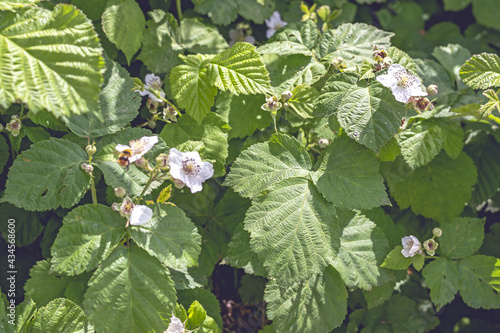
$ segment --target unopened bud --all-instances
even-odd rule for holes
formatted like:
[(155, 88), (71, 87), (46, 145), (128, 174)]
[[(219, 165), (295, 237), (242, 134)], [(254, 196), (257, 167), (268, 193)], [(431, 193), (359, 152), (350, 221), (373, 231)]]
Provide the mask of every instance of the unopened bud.
[(432, 232), (434, 236), (439, 237), (441, 237), (442, 233), (442, 230), (439, 228), (434, 228)]
[(183, 181), (177, 179), (173, 179), (172, 182), (175, 188), (176, 187), (178, 189), (182, 189), (185, 185), (185, 183), (181, 182)]
[(147, 123), (148, 127), (152, 129), (154, 129), (156, 126), (156, 121), (152, 118), (153, 119), (149, 119)]
[(155, 101), (151, 99), (148, 99), (147, 106), (150, 111), (156, 111), (156, 110), (158, 107), (159, 106), (159, 102)]
[(126, 194), (126, 190), (122, 187), (118, 187), (114, 189), (115, 196), (120, 198), (125, 196)]
[(96, 149), (95, 145), (91, 144), (93, 145), (87, 145), (85, 149), (88, 155), (90, 156), (94, 155), (97, 149)]
[(433, 84), (427, 87), (427, 92), (430, 96), (434, 96), (438, 94), (438, 86)]
[(330, 143), (328, 139), (324, 138), (321, 138), (318, 143), (319, 147), (322, 149), (326, 148), (329, 144)]
[(156, 162), (160, 169), (164, 170), (168, 170), (169, 168), (169, 156), (168, 154), (162, 153), (156, 157)]
[(91, 174), (93, 170), (93, 166), (87, 163), (82, 163), (81, 167), (86, 173)]
[(289, 100), (293, 95), (291, 91), (287, 90), (288, 91), (283, 92), (281, 95), (282, 100), (285, 101)]
[(433, 109), (433, 106), (429, 99), (425, 97), (419, 97), (414, 99), (413, 104), (414, 106), (418, 111), (431, 110)]
[(332, 65), (336, 66), (337, 67), (341, 65), (344, 60), (343, 57), (339, 57), (341, 56), (337, 57), (333, 59), (332, 60)]

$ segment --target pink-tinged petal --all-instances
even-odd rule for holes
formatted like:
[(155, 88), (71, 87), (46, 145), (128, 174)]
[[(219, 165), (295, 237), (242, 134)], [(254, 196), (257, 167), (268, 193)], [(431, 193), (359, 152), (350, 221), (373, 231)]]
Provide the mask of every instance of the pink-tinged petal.
[(122, 152), (126, 149), (132, 150), (131, 149), (130, 147), (126, 145), (118, 144), (115, 148), (117, 151)]
[(153, 216), (153, 212), (149, 207), (142, 205), (136, 205), (133, 209), (130, 218), (130, 224), (133, 225), (140, 225), (151, 220), (152, 216)]

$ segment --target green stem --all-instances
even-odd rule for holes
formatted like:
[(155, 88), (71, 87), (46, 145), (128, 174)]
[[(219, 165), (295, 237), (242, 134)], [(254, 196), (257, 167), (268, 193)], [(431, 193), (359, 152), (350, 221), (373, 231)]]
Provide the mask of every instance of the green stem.
[(178, 15), (179, 22), (183, 19), (182, 14), (181, 6), (181, 2), (180, 0), (176, 0), (177, 11)]
[(151, 172), (150, 177), (147, 182), (138, 198), (136, 200), (136, 204), (137, 204), (142, 200), (145, 193), (157, 175), (158, 173), (158, 169), (157, 171), (156, 166)]
[[(93, 172), (90, 173), (91, 181), (91, 189), (92, 201), (94, 205), (98, 204), (96, 191), (95, 182), (93, 174)], [(89, 165), (92, 165), (92, 158), (93, 157), (89, 156)]]

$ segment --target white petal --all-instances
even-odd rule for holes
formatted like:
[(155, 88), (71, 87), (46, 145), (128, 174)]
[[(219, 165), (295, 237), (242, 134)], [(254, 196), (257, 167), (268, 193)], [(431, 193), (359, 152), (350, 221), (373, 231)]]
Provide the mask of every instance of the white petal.
[(192, 159), (194, 160), (196, 164), (201, 164), (201, 158), (198, 152), (196, 151), (192, 151), (194, 152), (186, 152), (182, 153), (183, 157), (182, 158), (183, 160), (187, 158)]
[(397, 85), (397, 81), (392, 75), (386, 74), (385, 75), (381, 75), (376, 78), (376, 80), (386, 87), (392, 88), (395, 85)]
[(244, 39), (245, 42), (249, 43), (254, 45), (256, 41), (254, 37), (252, 36), (246, 36)]
[(272, 15), (268, 18), (270, 19), (266, 19), (265, 22), (268, 28), (273, 28), (277, 22), (281, 21), (281, 17), (279, 12), (278, 11), (274, 11)]
[(130, 218), (130, 224), (133, 225), (140, 225), (151, 220), (152, 216), (153, 216), (153, 212), (149, 207), (142, 205), (136, 205), (132, 211)]
[(149, 91), (143, 90), (135, 90), (135, 92), (139, 92), (141, 96), (146, 96), (150, 94)]
[(214, 169), (212, 164), (208, 162), (202, 162), (201, 165), (201, 169), (197, 176), (198, 177), (203, 181), (204, 181), (212, 177), (214, 173)]
[(408, 88), (408, 92), (410, 96), (426, 96), (428, 95), (427, 92), (423, 91), (419, 86), (413, 87), (413, 86)]
[(118, 144), (115, 148), (117, 151), (122, 152), (126, 149), (130, 149), (131, 151), (131, 148), (130, 147), (126, 145)]
[(186, 185), (186, 186), (190, 188), (192, 194), (200, 191), (203, 189), (201, 179), (197, 177), (186, 177), (185, 181), (183, 181)]
[(173, 165), (182, 166), (182, 160), (183, 156), (182, 152), (181, 152), (175, 148), (171, 148), (169, 154), (169, 164), (172, 169), (172, 167)]
[(169, 171), (171, 175), (174, 179), (177, 179), (185, 183), (185, 181), (187, 177), (182, 168), (182, 166), (178, 165), (173, 165), (170, 163), (169, 162), (170, 167), (170, 171)]
[(269, 38), (273, 36), (276, 31), (276, 29), (271, 28), (267, 30), (266, 33), (266, 37)]
[(407, 103), (409, 99), (411, 96), (408, 91), (408, 90), (402, 87), (397, 86), (392, 89), (392, 92), (396, 100), (403, 103)]
[(388, 72), (389, 75), (394, 75), (396, 72), (401, 71), (405, 71), (406, 73), (406, 69), (402, 66), (398, 64), (393, 64), (389, 67)]
[(410, 253), (408, 249), (405, 249), (401, 250), (401, 252), (402, 253), (404, 257), (410, 257)]
[(145, 82), (147, 86), (148, 84), (148, 87), (151, 83), (152, 82), (157, 78), (155, 74), (154, 73), (150, 73), (145, 76)]

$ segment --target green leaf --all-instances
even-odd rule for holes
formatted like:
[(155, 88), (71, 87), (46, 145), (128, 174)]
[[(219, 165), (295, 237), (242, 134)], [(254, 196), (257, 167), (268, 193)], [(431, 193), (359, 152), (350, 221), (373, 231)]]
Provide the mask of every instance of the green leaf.
[(149, 208), (153, 208), (153, 218), (149, 221), (136, 227), (132, 226), (129, 231), (132, 238), (137, 244), (137, 245), (145, 250), (152, 256), (156, 257), (164, 264), (175, 269), (196, 266), (198, 265), (198, 256), (201, 250), (200, 245), (201, 241), (201, 237), (198, 233), (196, 227), (180, 208), (167, 204), (156, 204)]
[[(222, 321), (220, 306), (219, 302), (215, 295), (206, 289), (196, 288), (197, 289), (178, 290), (178, 302), (186, 307), (193, 303), (194, 300), (197, 300), (202, 305), (208, 316), (212, 317), (216, 321), (218, 326), (221, 327), (223, 326)], [(187, 319), (187, 314), (186, 317), (184, 320)], [(182, 318), (178, 317), (182, 320)]]
[(323, 273), (317, 274), (312, 276), (306, 280), (296, 282), (288, 286), (282, 286), (276, 280), (268, 282), (265, 293), (265, 299), (267, 303), (267, 311), (268, 317), (272, 320), (276, 332), (328, 332), (339, 326), (342, 323), (347, 312), (347, 292), (340, 276), (331, 266), (328, 266)]
[(45, 306), (37, 310), (34, 317), (33, 329), (30, 331), (34, 333), (55, 332), (65, 332), (84, 333), (93, 331), (94, 329), (89, 323), (82, 309), (77, 305), (71, 301), (63, 298), (59, 298), (54, 300)]
[(148, 176), (144, 174), (141, 170), (134, 165), (130, 165), (128, 171), (118, 164), (117, 161), (98, 161), (96, 164), (103, 173), (106, 184), (114, 188), (119, 187), (124, 187), (128, 196), (137, 196), (141, 193), (149, 178)]
[(416, 65), (413, 59), (406, 53), (395, 47), (391, 46), (391, 47), (387, 49), (387, 55), (392, 59), (393, 63), (395, 63), (399, 64), (408, 70), (412, 72), (416, 72)]
[(126, 220), (108, 206), (90, 204), (76, 207), (63, 219), (63, 225), (60, 230), (52, 248), (52, 267), (51, 272), (57, 272), (69, 275), (75, 275), (92, 270), (108, 257), (111, 252), (119, 242), (126, 234), (125, 226)]
[(389, 253), (384, 261), (381, 266), (382, 267), (395, 270), (400, 270), (407, 269), (412, 262), (412, 258), (410, 257), (404, 257), (401, 251), (404, 248), (400, 245), (398, 245)]
[(41, 127), (30, 127), (27, 126), (23, 127), (24, 132), (28, 138), (32, 143), (36, 143), (36, 142), (50, 139), (51, 135), (45, 131), (46, 130)]
[(100, 20), (103, 12), (106, 6), (107, 1), (95, 0), (71, 0), (70, 3), (83, 11), (92, 21), (96, 21)]
[(85, 295), (84, 308), (89, 318), (99, 332), (115, 332), (120, 331), (133, 333), (150, 331), (163, 332), (167, 326), (167, 321), (170, 317), (176, 302), (174, 284), (168, 275), (168, 271), (163, 264), (133, 243), (128, 248), (121, 246), (115, 249), (111, 255), (100, 265), (89, 282), (89, 287)]
[(203, 307), (199, 302), (195, 300), (191, 305), (188, 310), (188, 318), (186, 324), (186, 328), (193, 330), (194, 329), (199, 327), (205, 320), (207, 315), (206, 312)]
[(159, 9), (155, 9), (147, 14), (152, 18), (146, 22), (147, 27), (144, 33), (143, 47), (138, 57), (153, 73), (164, 73), (168, 72), (174, 67), (180, 63), (178, 55), (183, 53), (181, 42), (180, 30), (176, 18), (170, 13), (166, 13)]
[(194, 141), (202, 141), (205, 146), (205, 159), (215, 161), (214, 166), (214, 176), (219, 177), (225, 175), (225, 163), (228, 153), (228, 137), (229, 127), (221, 116), (211, 113), (206, 116), (204, 120), (200, 123), (195, 119), (187, 115), (180, 117), (177, 123), (170, 123), (165, 125), (160, 135), (170, 147), (175, 147), (189, 140)]
[(363, 59), (373, 61), (373, 44), (377, 45), (381, 49), (387, 49), (390, 45), (390, 38), (395, 34), (383, 31), (363, 23), (346, 23), (333, 30), (329, 30), (320, 38), (317, 49), (317, 55), (323, 61), (330, 61), (337, 57), (342, 57), (348, 65), (352, 65), (361, 64)]
[(277, 41), (273, 42), (260, 46), (255, 50), (260, 54), (270, 54), (268, 53), (275, 54), (281, 56), (296, 54), (299, 54), (312, 57), (313, 55), (310, 49), (306, 46), (300, 43), (292, 41)]
[(311, 118), (314, 110), (314, 102), (319, 94), (316, 89), (305, 84), (302, 84), (295, 87), (292, 91), (292, 96), (287, 102), (290, 107), (294, 110), (296, 114), (303, 118)]
[(462, 152), (454, 161), (445, 154), (441, 153), (430, 163), (411, 172), (409, 176), (400, 181), (393, 184), (389, 183), (390, 190), (401, 209), (410, 207), (415, 214), (420, 214), (428, 218), (432, 218), (438, 221), (446, 221), (459, 215), (464, 208), (464, 204), (470, 200), (472, 191), (472, 187), (477, 181), (477, 171), (471, 158)]
[[(197, 18), (184, 18), (180, 23), (180, 31), (182, 43), (182, 47), (191, 53), (212, 54), (217, 54), (228, 48), (228, 45), (226, 41), (218, 31), (217, 28), (206, 25), (198, 20)], [(222, 8), (219, 4), (218, 9)]]
[(104, 82), (99, 96), (100, 104), (100, 110), (96, 110), (82, 115), (74, 115), (62, 118), (68, 128), (74, 133), (82, 137), (94, 138), (120, 131), (123, 127), (131, 121), (137, 116), (140, 103), (140, 99), (138, 93), (132, 91), (134, 84), (127, 71), (117, 63), (106, 57), (106, 70), (104, 74)]
[(411, 256), (411, 261), (414, 268), (418, 271), (420, 271), (423, 267), (425, 263), (425, 259), (424, 255), (416, 255), (412, 257)]
[(255, 46), (248, 43), (238, 42), (229, 49), (220, 53), (211, 59), (208, 70), (217, 73), (214, 82), (215, 86), (224, 91), (228, 90), (237, 95), (242, 94), (248, 95), (252, 94), (267, 93), (270, 87), (269, 74), (266, 69), (261, 57), (255, 50)]
[(348, 288), (353, 289), (357, 287), (367, 290), (371, 290), (372, 286), (376, 285), (380, 275), (374, 251), (374, 243), (372, 240), (372, 232), (376, 225), (366, 217), (358, 213), (350, 219), (342, 231), (340, 239), (340, 250), (332, 266), (340, 273), (344, 282)]
[(16, 316), (15, 318), (16, 326), (8, 333), (13, 332), (19, 333), (30, 332), (33, 328), (33, 322), (32, 320), (37, 310), (36, 305), (31, 298), (28, 297), (20, 304), (16, 306)]
[(0, 214), (5, 222), (0, 225), (0, 231), (5, 241), (8, 242), (10, 233), (12, 229), (10, 229), (8, 221), (12, 219), (14, 220), (15, 236), (15, 243), (16, 247), (23, 247), (32, 244), (41, 234), (45, 227), (41, 223), (40, 217), (35, 213), (24, 210), (7, 203), (4, 203), (0, 205)]
[(497, 15), (496, 17), (495, 12), (498, 8), (498, 3), (494, 0), (473, 0), (472, 12), (477, 22), (483, 26), (497, 30), (500, 30), (500, 23)]
[(396, 160), (397, 156), (401, 155), (401, 149), (395, 137), (394, 137), (386, 143), (380, 150), (378, 153), (378, 157), (379, 161), (384, 162), (393, 162)]
[(459, 11), (464, 9), (473, 1), (471, 0), (443, 0), (444, 8), (444, 10), (449, 11)]
[(459, 275), (458, 269), (455, 263), (444, 258), (440, 258), (438, 257), (426, 265), (422, 272), (423, 277), (425, 278), (425, 282), (430, 289), (430, 296), (433, 303), (435, 304), (438, 311), (444, 306), (452, 301), (458, 291), (459, 283)]
[(464, 258), (473, 254), (481, 247), (484, 237), (484, 219), (466, 217), (454, 218), (450, 223), (445, 223), (440, 226), (443, 232), (442, 236), (440, 238), (440, 244), (441, 254), (450, 259), (459, 259)]
[(5, 0), (0, 3), (0, 10), (8, 10), (13, 11), (24, 7), (37, 5), (35, 4), (38, 2), (43, 0)]
[(363, 294), (367, 303), (367, 309), (370, 310), (384, 304), (385, 301), (389, 300), (394, 292), (395, 282), (388, 282), (379, 287), (375, 287), (369, 291), (363, 291)]
[(216, 72), (208, 71), (206, 64), (208, 60), (201, 55), (193, 56), (181, 57), (186, 64), (175, 67), (172, 71), (170, 77), (170, 81), (172, 92), (180, 107), (185, 108), (187, 113), (198, 122), (200, 123), (210, 111), (214, 103), (214, 98), (217, 93), (217, 88), (212, 85), (215, 79)]
[(90, 176), (80, 167), (82, 163), (88, 161), (88, 157), (86, 153), (80, 146), (65, 139), (52, 138), (49, 140), (41, 141), (32, 145), (30, 149), (26, 150), (17, 157), (9, 171), (5, 194), (1, 201), (7, 201), (18, 207), (28, 210), (50, 210), (58, 207), (69, 208), (78, 202), (84, 195), (90, 184)]
[(497, 54), (481, 53), (473, 56), (465, 62), (465, 63), (460, 69), (460, 78), (470, 87), (474, 89), (486, 89), (492, 87), (496, 87), (500, 86), (500, 59)]
[(316, 116), (328, 116), (336, 114), (341, 127), (345, 129), (348, 136), (376, 152), (380, 150), (398, 131), (406, 111), (404, 104), (396, 101), (390, 91), (379, 83), (375, 82), (367, 86), (365, 81), (358, 82), (358, 75), (349, 73), (336, 75), (331, 78), (322, 90), (317, 102)]
[(267, 273), (262, 263), (251, 249), (250, 244), (250, 234), (245, 230), (237, 228), (228, 246), (228, 253), (225, 259), (228, 264), (236, 268), (244, 269), (245, 273), (260, 276), (267, 276)]
[[(24, 286), (25, 295), (31, 297), (37, 304), (37, 306), (44, 306), (55, 298), (64, 297), (69, 289), (77, 285), (84, 291), (90, 275), (86, 274), (76, 277), (70, 277), (58, 275), (50, 272), (51, 263), (50, 260), (44, 260), (42, 261), (38, 261), (30, 270), (30, 277)], [(78, 295), (73, 295), (77, 297), (65, 297), (78, 304), (83, 300), (83, 292)]]
[(367, 209), (387, 204), (390, 204), (383, 182), (383, 180), (378, 171), (379, 166), (375, 157), (364, 147), (351, 140), (346, 137), (342, 137), (333, 141), (323, 152), (315, 166), (316, 171), (312, 174), (312, 178), (319, 191), (331, 202), (336, 206), (340, 208), (357, 209)]
[(134, 54), (138, 51), (142, 44), (146, 21), (141, 9), (135, 0), (108, 0), (106, 7), (102, 15), (102, 23), (104, 32), (108, 38), (118, 49), (122, 50), (126, 57), (129, 65)]
[(500, 259), (482, 255), (466, 257), (458, 262), (458, 267), (460, 283), (459, 288), (460, 294), (467, 305), (473, 308), (496, 309), (500, 308)]
[(471, 55), (469, 51), (463, 47), (457, 44), (450, 44), (446, 46), (440, 46), (435, 48), (432, 54), (441, 64), (447, 71), (453, 80), (458, 83), (460, 80), (459, 72), (461, 71), (461, 67), (467, 59), (469, 59)]
[(433, 123), (428, 123), (424, 122), (413, 126), (409, 129), (402, 132), (400, 144), (401, 148), (401, 152), (407, 164), (413, 169), (420, 167), (427, 164), (434, 159), (435, 156), (440, 152), (443, 145), (444, 137), (443, 132), (439, 126)]
[(338, 227), (335, 210), (317, 191), (308, 180), (298, 178), (281, 182), (280, 186), (266, 196), (254, 199), (253, 204), (247, 212), (245, 220), (245, 229), (251, 233), (251, 248), (257, 253), (269, 272), (269, 276), (288, 283), (300, 279), (307, 279), (312, 275), (319, 273), (328, 265), (332, 264), (339, 247), (339, 237), (340, 231)]
[(238, 289), (238, 293), (244, 303), (259, 303), (263, 301), (264, 290), (266, 285), (267, 279), (249, 274), (246, 274), (241, 277), (240, 286)]
[(252, 198), (258, 195), (263, 191), (278, 187), (282, 181), (292, 178), (305, 178), (310, 174), (311, 162), (310, 158), (307, 152), (296, 139), (290, 136), (275, 134), (269, 142), (255, 144), (250, 147), (241, 153), (231, 167), (231, 171), (225, 181), (224, 185), (233, 187), (234, 190), (244, 197)]
[(442, 119), (441, 118), (438, 124), (442, 128), (444, 138), (443, 143), (443, 148), (448, 155), (449, 156), (454, 159), (458, 157), (462, 151), (464, 146), (464, 132), (459, 122), (449, 121)]
[(319, 32), (313, 20), (307, 20), (302, 22), (295, 22), (287, 25), (278, 31), (270, 38), (269, 42), (271, 43), (281, 41), (288, 41), (304, 45), (311, 50), (315, 48), (318, 38)]
[[(426, 311), (418, 308), (415, 301), (405, 296), (398, 294), (394, 294), (388, 302), (385, 308), (385, 314), (384, 318), (389, 322), (392, 329), (391, 332), (411, 332), (420, 331), (425, 332), (430, 331), (439, 324), (439, 320), (437, 316), (435, 316), (433, 311)], [(381, 325), (378, 322), (375, 328)]]
[(270, 16), (274, 8), (274, 1), (252, 0), (236, 0), (228, 2), (221, 6), (219, 0), (193, 0), (196, 11), (202, 14), (207, 14), (215, 24), (227, 26), (227, 25), (236, 19), (238, 14), (242, 16), (247, 20), (251, 20), (258, 24), (263, 24), (265, 19)]
[(497, 110), (497, 113), (500, 112), (500, 102), (496, 93), (492, 89), (488, 89), (482, 93), (484, 96), (488, 98), (488, 102), (480, 106), (479, 110), (480, 118), (486, 117), (490, 115), (494, 110)]
[(5, 138), (2, 136), (0, 136), (0, 174), (4, 173), (3, 172), (3, 170), (8, 161), (10, 153), (9, 151), (9, 147), (7, 143)]
[(62, 115), (79, 114), (98, 109), (98, 96), (102, 79), (101, 69), (105, 66), (101, 55), (102, 51), (95, 31), (90, 21), (73, 6), (61, 4), (54, 7), (53, 12), (39, 7), (16, 12), (0, 12), (0, 19), (3, 23), (0, 29), (0, 44), (2, 68), (0, 72), (0, 105), (6, 108), (18, 100), (26, 104), (32, 113), (47, 110), (57, 117)]

